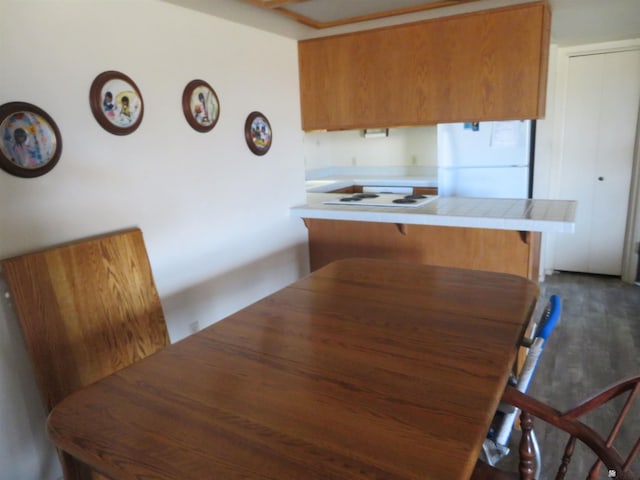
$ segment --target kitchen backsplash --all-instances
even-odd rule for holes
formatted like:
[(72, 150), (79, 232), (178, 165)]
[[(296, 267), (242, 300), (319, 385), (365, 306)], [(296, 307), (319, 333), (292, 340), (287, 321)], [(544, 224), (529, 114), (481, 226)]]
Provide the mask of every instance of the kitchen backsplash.
[(329, 170), (348, 170), (355, 169), (360, 170), (362, 166), (367, 170), (383, 168), (402, 172), (437, 166), (437, 126), (424, 126), (389, 129), (388, 137), (374, 138), (365, 138), (361, 130), (356, 130), (333, 132), (317, 132), (305, 133), (303, 139), (303, 149), (305, 157), (305, 167), (307, 172)]

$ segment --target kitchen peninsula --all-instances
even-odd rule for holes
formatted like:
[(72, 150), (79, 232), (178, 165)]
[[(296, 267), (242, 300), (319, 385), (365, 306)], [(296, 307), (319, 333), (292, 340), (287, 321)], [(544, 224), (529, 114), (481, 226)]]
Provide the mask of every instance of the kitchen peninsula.
[(515, 274), (538, 282), (539, 273), (541, 236), (543, 232), (574, 232), (576, 202), (560, 200), (467, 198), (461, 197), (434, 197), (427, 203), (418, 207), (404, 206), (366, 206), (348, 202), (343, 205), (328, 205), (322, 202), (344, 198), (345, 194), (318, 193), (308, 192), (307, 204), (291, 208), (291, 214), (304, 220), (308, 229), (311, 270), (315, 270), (335, 260), (352, 257), (369, 257), (402, 260), (425, 264), (465, 268)]

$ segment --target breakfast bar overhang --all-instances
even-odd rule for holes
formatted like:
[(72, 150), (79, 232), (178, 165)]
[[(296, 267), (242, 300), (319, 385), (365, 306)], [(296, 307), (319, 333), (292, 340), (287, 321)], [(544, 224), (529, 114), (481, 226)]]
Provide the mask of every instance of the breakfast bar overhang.
[(464, 268), (514, 274), (538, 281), (542, 232), (556, 232), (573, 233), (575, 226), (576, 201), (565, 200), (519, 199), (496, 199), (453, 197), (438, 197), (419, 207), (389, 206), (362, 206), (351, 203), (343, 205), (324, 203), (339, 198), (345, 194), (307, 193), (307, 204), (292, 208), (291, 213), (304, 220), (309, 236), (310, 267), (313, 271), (335, 260), (353, 257), (385, 258), (433, 265)]

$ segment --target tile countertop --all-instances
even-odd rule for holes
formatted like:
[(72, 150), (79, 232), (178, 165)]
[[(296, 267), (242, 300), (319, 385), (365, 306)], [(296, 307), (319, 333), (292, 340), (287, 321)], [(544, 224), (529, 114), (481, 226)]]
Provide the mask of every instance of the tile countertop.
[(359, 206), (353, 204), (343, 205), (323, 205), (323, 201), (341, 198), (345, 194), (314, 193), (310, 191), (307, 195), (307, 204), (294, 207), (290, 211), (294, 217), (307, 218), (373, 222), (480, 228), (525, 231), (574, 233), (577, 202), (566, 200), (505, 199), (470, 198), (462, 197), (438, 197), (425, 205), (417, 208), (375, 206), (371, 207)]

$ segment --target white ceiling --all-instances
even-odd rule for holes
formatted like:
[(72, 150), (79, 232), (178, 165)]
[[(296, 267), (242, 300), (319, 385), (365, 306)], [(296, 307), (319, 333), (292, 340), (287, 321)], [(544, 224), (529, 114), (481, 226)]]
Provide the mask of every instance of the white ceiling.
[[(318, 30), (300, 23), (268, 9), (262, 8), (245, 0), (161, 0), (167, 2), (294, 39), (304, 39), (373, 28), (484, 9), (524, 3), (528, 0), (483, 0), (408, 14)], [(640, 0), (549, 0), (552, 11), (552, 42), (561, 46), (640, 38)], [(351, 13), (359, 10), (345, 5), (369, 2), (377, 8), (385, 4), (390, 8), (397, 8), (397, 0), (341, 0), (338, 4), (334, 1), (324, 2), (325, 7), (320, 6), (320, 0), (313, 0), (313, 15), (328, 18), (335, 18), (336, 5), (341, 4), (345, 16), (352, 16)], [(416, 2), (404, 1), (404, 3), (411, 4)]]

